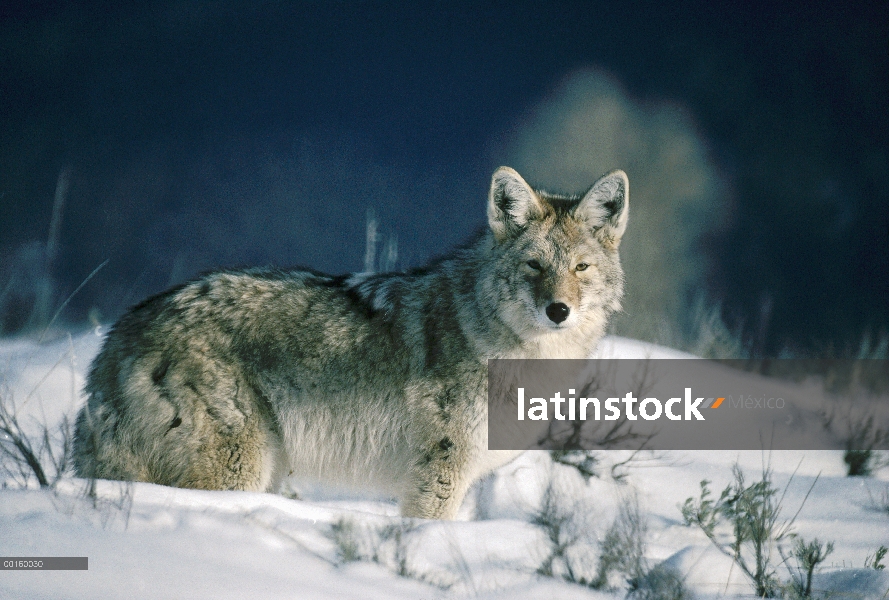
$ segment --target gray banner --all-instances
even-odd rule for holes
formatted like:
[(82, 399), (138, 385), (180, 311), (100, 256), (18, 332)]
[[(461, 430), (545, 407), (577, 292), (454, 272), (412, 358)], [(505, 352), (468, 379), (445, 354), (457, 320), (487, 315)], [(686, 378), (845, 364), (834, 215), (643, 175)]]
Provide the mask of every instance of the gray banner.
[(0, 570), (88, 570), (88, 557), (0, 557)]
[(761, 361), (683, 359), (611, 360), (491, 360), (488, 364), (488, 447), (493, 450), (560, 449), (740, 450), (820, 450), (824, 449), (889, 450), (889, 360), (815, 360), (777, 359)]

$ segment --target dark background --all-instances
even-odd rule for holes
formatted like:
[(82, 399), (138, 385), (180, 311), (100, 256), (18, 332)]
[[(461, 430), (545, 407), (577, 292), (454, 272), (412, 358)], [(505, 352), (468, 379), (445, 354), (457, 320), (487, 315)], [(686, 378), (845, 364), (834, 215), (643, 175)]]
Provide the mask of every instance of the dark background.
[[(709, 265), (679, 301), (685, 305), (703, 297), (755, 353), (773, 354), (785, 348), (812, 353), (849, 352), (866, 340), (888, 339), (889, 292), (889, 2), (727, 3), (707, 1), (662, 3), (532, 2), (485, 3), (231, 2), (164, 1), (139, 3), (59, 2), (0, 3), (0, 333), (10, 334), (40, 327), (94, 268), (109, 261), (65, 307), (64, 322), (110, 321), (139, 299), (212, 267), (245, 264), (301, 264), (336, 273), (363, 269), (366, 209), (374, 209), (384, 236), (398, 239), (398, 268), (416, 266), (454, 246), (484, 224), (484, 206), (491, 171), (514, 156), (511, 145), (535, 110), (571, 73), (592, 68), (608, 73), (634, 103), (676, 105), (687, 115), (720, 183), (720, 228), (695, 248)], [(53, 235), (50, 227), (59, 179), (69, 182)]]

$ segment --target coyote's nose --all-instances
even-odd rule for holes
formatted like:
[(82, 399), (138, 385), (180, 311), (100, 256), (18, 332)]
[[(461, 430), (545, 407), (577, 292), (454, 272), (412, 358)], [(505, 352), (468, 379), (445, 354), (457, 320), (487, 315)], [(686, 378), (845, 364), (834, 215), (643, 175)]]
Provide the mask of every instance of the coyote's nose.
[(565, 304), (560, 302), (556, 302), (546, 306), (546, 313), (550, 320), (557, 324), (563, 322), (568, 316), (570, 312), (570, 308)]

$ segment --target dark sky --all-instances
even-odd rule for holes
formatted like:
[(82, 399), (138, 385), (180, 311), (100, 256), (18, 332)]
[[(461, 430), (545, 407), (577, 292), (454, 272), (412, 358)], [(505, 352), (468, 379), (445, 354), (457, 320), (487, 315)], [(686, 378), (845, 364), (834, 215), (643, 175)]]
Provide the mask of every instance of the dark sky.
[[(398, 236), (400, 267), (414, 266), (458, 243), (483, 224), (483, 204), (491, 171), (515, 154), (509, 148), (535, 110), (573, 72), (594, 67), (610, 74), (639, 106), (675, 105), (688, 115), (721, 183), (725, 224), (697, 249), (710, 262), (695, 293), (722, 307), (724, 319), (759, 351), (774, 352), (783, 347), (825, 351), (857, 345), (865, 334), (886, 334), (889, 320), (889, 3), (721, 3), (509, 2), (503, 3), (251, 2), (166, 1), (138, 3), (50, 2), (0, 5), (0, 333), (11, 333), (35, 322), (29, 308), (48, 286), (55, 307), (101, 262), (110, 261), (70, 302), (65, 319), (83, 323), (90, 308), (107, 321), (140, 298), (212, 267), (245, 264), (302, 264), (327, 271), (358, 271), (363, 265), (365, 212), (373, 207), (386, 234)], [(63, 168), (71, 171), (56, 257), (46, 266), (45, 252), (57, 180)]]

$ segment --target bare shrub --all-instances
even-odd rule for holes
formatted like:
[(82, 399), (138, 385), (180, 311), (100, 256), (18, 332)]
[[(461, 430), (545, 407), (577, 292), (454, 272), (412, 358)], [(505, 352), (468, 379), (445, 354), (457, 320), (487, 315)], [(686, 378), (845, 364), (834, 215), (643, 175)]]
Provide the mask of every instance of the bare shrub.
[(827, 543), (825, 547), (817, 538), (808, 543), (803, 538), (795, 538), (790, 556), (785, 556), (783, 549), (779, 550), (790, 575), (790, 580), (785, 587), (785, 595), (789, 596), (792, 600), (812, 598), (812, 583), (815, 570), (833, 552), (834, 546), (832, 542)]
[(546, 533), (548, 547), (536, 573), (542, 576), (557, 578), (594, 589), (611, 590), (626, 586), (628, 597), (646, 600), (680, 600), (691, 598), (682, 577), (661, 564), (651, 568), (645, 557), (648, 524), (635, 493), (627, 494), (621, 503), (618, 514), (601, 543), (598, 564), (594, 569), (593, 541), (589, 536), (594, 527), (589, 518), (591, 512), (550, 481), (543, 495), (540, 508), (530, 521)]
[(885, 514), (889, 517), (889, 484), (881, 492), (875, 496), (871, 491), (869, 487), (866, 488), (867, 490), (869, 501), (868, 508)]
[(849, 393), (853, 395), (852, 402), (844, 402), (839, 406), (831, 403), (825, 406), (822, 414), (824, 427), (843, 441), (845, 448), (843, 459), (847, 466), (847, 475), (852, 476), (870, 476), (875, 471), (889, 465), (889, 455), (877, 449), (889, 447), (889, 427), (886, 423), (886, 416), (878, 413), (876, 408), (881, 406), (880, 399), (871, 402), (869, 393), (857, 386)]
[[(718, 499), (711, 498), (708, 480), (701, 481), (701, 492), (698, 499), (688, 498), (680, 509), (686, 524), (699, 527), (716, 547), (725, 555), (730, 557), (753, 584), (758, 597), (778, 597), (783, 587), (777, 575), (773, 561), (773, 552), (781, 543), (794, 537), (793, 524), (818, 479), (813, 482), (795, 515), (786, 521), (781, 516), (784, 497), (792, 481), (793, 475), (782, 492), (772, 485), (772, 473), (769, 466), (764, 464), (760, 479), (748, 485), (739, 464), (734, 464), (733, 469), (734, 481), (723, 490)], [(731, 526), (732, 536), (726, 541), (722, 541), (716, 530), (721, 523)]]
[(560, 490), (551, 478), (544, 492), (539, 510), (533, 515), (531, 522), (542, 529), (547, 536), (549, 547), (537, 571), (539, 575), (550, 577), (560, 577), (567, 581), (584, 585), (592, 585), (592, 575), (587, 573), (583, 564), (577, 561), (572, 550), (583, 541), (588, 529), (582, 521), (582, 512), (577, 509), (576, 503), (568, 501), (568, 495)]
[[(0, 472), (10, 478), (21, 487), (27, 487), (30, 481), (36, 480), (41, 488), (53, 488), (67, 472), (72, 450), (72, 437), (71, 422), (68, 415), (63, 415), (59, 423), (54, 426), (47, 424), (45, 416), (40, 419), (33, 418), (24, 423), (20, 420), (19, 412), (35, 394), (34, 390), (18, 404), (13, 391), (5, 380), (0, 380)], [(72, 396), (76, 394), (72, 375)], [(62, 358), (56, 364), (61, 364)], [(52, 372), (51, 368), (46, 377)]]
[(358, 561), (364, 558), (355, 522), (349, 519), (341, 518), (331, 525), (331, 538), (333, 539), (336, 549), (336, 555), (338, 563), (348, 563)]
[(552, 450), (550, 454), (552, 462), (575, 469), (584, 479), (587, 483), (591, 478), (600, 476), (598, 469), (600, 461), (597, 453), (593, 451), (570, 449)]
[(56, 429), (41, 423), (35, 423), (37, 433), (30, 435), (26, 433), (19, 421), (8, 396), (0, 390), (0, 469), (22, 487), (27, 487), (32, 477), (37, 481), (41, 488), (52, 488), (63, 477), (67, 469), (71, 452), (71, 430), (69, 420), (66, 415)]
[(864, 565), (865, 569), (872, 569), (881, 571), (886, 569), (886, 565), (882, 564), (882, 561), (889, 551), (888, 547), (881, 545), (872, 555), (868, 555), (865, 560)]
[[(598, 467), (600, 463), (597, 453), (588, 449), (593, 447), (604, 449), (633, 447), (637, 451), (625, 463), (612, 466), (611, 473), (616, 480), (622, 479), (627, 474), (623, 468), (629, 465), (654, 437), (655, 433), (642, 433), (634, 429), (632, 422), (623, 413), (620, 418), (612, 422), (589, 420), (560, 421), (556, 420), (549, 421), (546, 435), (538, 443), (540, 447), (556, 448), (550, 452), (553, 462), (576, 469), (586, 481), (593, 477), (599, 477)], [(597, 363), (597, 371), (591, 375), (578, 391), (577, 397), (596, 397), (616, 387), (617, 374), (614, 370), (613, 362)], [(638, 398), (644, 398), (652, 388), (654, 381), (652, 361), (644, 360), (632, 375), (630, 391)]]
[(671, 339), (669, 330), (665, 332), (663, 342), (673, 347), (684, 350), (696, 356), (704, 358), (727, 359), (737, 359), (747, 357), (751, 354), (750, 349), (743, 343), (740, 331), (730, 331), (723, 320), (721, 307), (717, 304), (711, 304), (706, 301), (703, 296), (698, 296), (686, 318), (687, 324), (682, 329), (683, 334)]
[(627, 597), (633, 600), (690, 600), (695, 597), (686, 586), (683, 577), (674, 570), (660, 563), (646, 573), (641, 579), (632, 582), (633, 586)]
[(597, 589), (609, 589), (617, 581), (623, 580), (628, 586), (627, 598), (638, 600), (686, 600), (692, 597), (681, 576), (668, 566), (661, 564), (651, 565), (645, 556), (649, 527), (647, 519), (640, 506), (637, 493), (632, 493), (625, 496), (621, 503), (617, 517), (607, 532), (601, 544), (601, 553), (596, 577), (590, 586)]
[(408, 536), (417, 528), (411, 520), (400, 520), (397, 522), (381, 527), (377, 532), (379, 542), (373, 554), (373, 560), (390, 568), (400, 576), (408, 578), (420, 578), (408, 564), (409, 541)]
[(466, 581), (469, 588), (474, 590), (474, 583), (468, 565), (456, 546), (451, 544), (450, 551), (455, 563), (456, 576), (450, 573), (419, 572), (411, 563), (412, 544), (411, 537), (417, 527), (414, 521), (400, 519), (390, 523), (376, 526), (364, 525), (346, 517), (339, 519), (331, 525), (329, 536), (334, 543), (336, 554), (336, 566), (360, 561), (376, 563), (401, 577), (412, 579), (443, 589), (448, 589), (460, 581)]
[(646, 560), (644, 556), (646, 540), (648, 533), (648, 523), (639, 506), (638, 496), (633, 494), (627, 496), (621, 504), (617, 517), (605, 536), (601, 546), (601, 554), (596, 578), (592, 586), (596, 588), (608, 588), (613, 575), (622, 575), (630, 584), (631, 588), (637, 588), (648, 572)]

